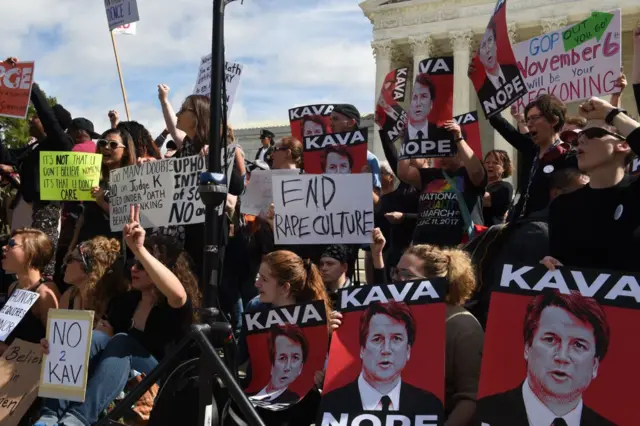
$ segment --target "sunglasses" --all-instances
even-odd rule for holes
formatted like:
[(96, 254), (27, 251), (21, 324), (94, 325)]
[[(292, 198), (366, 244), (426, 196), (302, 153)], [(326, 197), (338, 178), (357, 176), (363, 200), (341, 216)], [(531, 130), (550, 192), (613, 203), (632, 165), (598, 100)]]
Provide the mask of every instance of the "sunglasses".
[(84, 271), (88, 273), (91, 269), (91, 258), (83, 251), (83, 246), (80, 246), (76, 249), (65, 258), (65, 263), (67, 265), (73, 261), (76, 261), (82, 264)]
[(611, 136), (617, 139), (622, 141), (626, 141), (625, 137), (617, 133), (612, 132), (604, 128), (598, 127), (593, 127), (582, 130), (580, 136), (584, 135), (587, 139), (594, 139), (601, 138), (607, 136)]
[(15, 247), (22, 247), (21, 245), (17, 243), (15, 239), (12, 238), (8, 240), (7, 245), (10, 249), (14, 248)]
[(145, 269), (141, 262), (137, 260), (136, 260), (133, 265), (136, 269), (136, 270), (141, 271), (145, 271)]
[(191, 108), (186, 108), (182, 107), (177, 113), (176, 116), (179, 115), (183, 114), (183, 113), (188, 111), (194, 113), (195, 113), (195, 110)]
[(110, 141), (103, 139), (101, 139), (97, 141), (97, 145), (99, 148), (103, 148), (108, 147), (112, 150), (115, 150), (119, 148), (123, 148), (126, 146), (121, 143), (116, 141)]

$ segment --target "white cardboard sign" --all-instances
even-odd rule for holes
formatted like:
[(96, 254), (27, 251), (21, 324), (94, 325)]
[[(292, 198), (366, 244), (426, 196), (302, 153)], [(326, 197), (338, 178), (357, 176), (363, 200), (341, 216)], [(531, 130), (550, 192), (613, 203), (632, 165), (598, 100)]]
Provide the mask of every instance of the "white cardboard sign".
[(39, 298), (39, 293), (21, 289), (15, 289), (5, 304), (0, 311), (0, 341), (5, 341), (18, 324)]
[(244, 214), (255, 215), (259, 215), (263, 212), (266, 212), (273, 201), (272, 182), (273, 175), (295, 175), (300, 174), (300, 169), (282, 169), (280, 170), (255, 170), (251, 172), (251, 176), (245, 192), (241, 197), (241, 212)]
[(140, 21), (136, 0), (104, 0), (109, 28), (109, 30), (113, 30), (118, 27), (135, 22)]
[[(239, 82), (242, 75), (243, 65), (236, 63), (227, 61), (225, 64), (225, 73), (226, 89), (228, 114), (230, 114), (234, 101)], [(210, 96), (211, 88), (211, 55), (209, 54), (201, 58), (198, 76), (194, 90), (194, 94)]]

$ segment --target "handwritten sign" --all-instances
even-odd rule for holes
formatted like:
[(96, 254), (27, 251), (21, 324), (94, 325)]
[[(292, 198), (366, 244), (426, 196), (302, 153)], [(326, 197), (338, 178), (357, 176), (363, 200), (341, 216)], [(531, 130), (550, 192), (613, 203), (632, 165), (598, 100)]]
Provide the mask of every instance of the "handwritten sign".
[(19, 289), (15, 289), (6, 303), (0, 310), (0, 341), (5, 341), (18, 324), (35, 303), (39, 297), (38, 293), (31, 291)]
[(118, 27), (135, 22), (140, 21), (136, 0), (104, 0), (109, 28), (109, 30), (113, 30)]
[(15, 67), (5, 62), (0, 62), (0, 117), (4, 117), (25, 119), (27, 115), (34, 75), (35, 66), (34, 62), (19, 62)]
[(76, 152), (54, 152), (40, 151), (40, 188), (42, 200), (89, 201), (95, 201), (91, 194), (91, 188), (99, 185), (102, 161), (102, 155)]
[[(230, 114), (240, 79), (242, 75), (243, 66), (240, 64), (232, 62), (225, 62), (224, 66), (226, 87), (226, 97), (228, 114)], [(193, 94), (210, 96), (211, 88), (211, 54), (201, 57), (201, 61), (198, 75)]]
[(277, 175), (296, 175), (300, 173), (300, 169), (282, 169), (280, 170), (255, 170), (251, 173), (251, 177), (245, 193), (241, 197), (241, 210), (243, 214), (257, 215), (268, 210), (273, 201), (272, 182), (272, 176)]
[(133, 22), (133, 23), (122, 25), (112, 30), (113, 34), (115, 34), (136, 35), (137, 31), (137, 26), (136, 22)]
[(0, 426), (17, 426), (36, 399), (42, 362), (42, 349), (40, 344), (26, 342), (16, 338), (11, 345), (6, 349), (0, 358)]
[(529, 93), (517, 101), (518, 110), (523, 111), (526, 105), (545, 93), (552, 94), (565, 103), (581, 101), (593, 96), (598, 97), (613, 93), (619, 90), (614, 83), (620, 74), (621, 62), (621, 10), (617, 9), (610, 13), (596, 12), (587, 20), (575, 26), (565, 27), (514, 45), (513, 50)]
[(275, 213), (274, 224), (275, 244), (353, 244), (370, 243), (373, 224), (372, 178), (368, 172), (358, 174), (337, 174), (286, 176), (272, 176)]
[(45, 355), (42, 367), (40, 385), (38, 396), (43, 397), (81, 402), (84, 401), (87, 382), (87, 372), (89, 360), (94, 311), (86, 311), (51, 309), (48, 314), (47, 331), (47, 339), (49, 343), (49, 354)]

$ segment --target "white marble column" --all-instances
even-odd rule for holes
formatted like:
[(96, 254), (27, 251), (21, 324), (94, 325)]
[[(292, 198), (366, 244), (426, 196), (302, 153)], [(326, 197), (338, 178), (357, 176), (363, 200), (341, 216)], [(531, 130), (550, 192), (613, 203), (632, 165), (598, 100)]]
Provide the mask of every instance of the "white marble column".
[(410, 45), (413, 62), (413, 77), (412, 81), (414, 81), (416, 76), (419, 74), (419, 63), (423, 60), (433, 56), (435, 47), (434, 42), (431, 36), (427, 35), (428, 36), (414, 37), (409, 37), (409, 45)]
[(453, 112), (454, 116), (468, 112), (472, 109), (470, 105), (470, 91), (474, 89), (468, 76), (468, 70), (470, 59), (470, 49), (473, 36), (473, 32), (469, 31), (455, 31), (449, 33), (449, 37), (454, 59), (454, 99)]
[(544, 33), (548, 33), (556, 30), (567, 25), (567, 16), (560, 16), (558, 17), (545, 18), (541, 20), (541, 25)]
[[(391, 71), (392, 63), (392, 59), (394, 48), (391, 40), (382, 40), (380, 41), (375, 41), (371, 44), (376, 61), (376, 81), (373, 111), (375, 111), (375, 107), (385, 78), (387, 73)], [(380, 159), (385, 159), (381, 144), (378, 132), (379, 128), (376, 123), (374, 125), (373, 140), (369, 142), (369, 150), (375, 154)]]

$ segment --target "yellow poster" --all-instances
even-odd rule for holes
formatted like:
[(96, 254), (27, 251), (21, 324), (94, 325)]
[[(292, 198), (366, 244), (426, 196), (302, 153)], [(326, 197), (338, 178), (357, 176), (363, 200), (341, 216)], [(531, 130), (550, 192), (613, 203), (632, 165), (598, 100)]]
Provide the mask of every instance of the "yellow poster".
[(41, 200), (54, 201), (93, 201), (94, 199), (91, 195), (91, 188), (99, 184), (103, 155), (77, 152), (56, 152), (40, 151), (40, 188)]
[(38, 396), (57, 399), (61, 399), (80, 402), (84, 402), (88, 376), (88, 369), (94, 312), (73, 310), (50, 309), (48, 313), (47, 330), (46, 334), (49, 345), (49, 354), (44, 356), (42, 366)]

